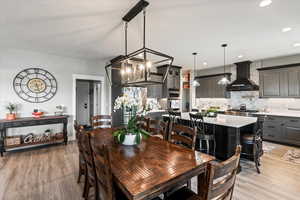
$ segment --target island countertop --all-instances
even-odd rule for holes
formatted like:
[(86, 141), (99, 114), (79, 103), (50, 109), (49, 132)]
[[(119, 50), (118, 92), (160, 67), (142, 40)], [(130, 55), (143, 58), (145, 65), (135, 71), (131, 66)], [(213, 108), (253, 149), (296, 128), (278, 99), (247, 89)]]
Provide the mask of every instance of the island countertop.
[[(230, 127), (235, 128), (239, 128), (256, 123), (257, 121), (257, 117), (253, 117), (237, 116), (228, 115), (218, 114), (216, 118), (204, 117), (204, 122), (208, 124), (212, 124), (222, 126)], [(189, 113), (187, 112), (182, 113), (182, 118), (184, 120), (190, 120)], [(167, 117), (170, 115), (163, 115), (163, 117)], [(193, 114), (195, 114), (194, 112)]]

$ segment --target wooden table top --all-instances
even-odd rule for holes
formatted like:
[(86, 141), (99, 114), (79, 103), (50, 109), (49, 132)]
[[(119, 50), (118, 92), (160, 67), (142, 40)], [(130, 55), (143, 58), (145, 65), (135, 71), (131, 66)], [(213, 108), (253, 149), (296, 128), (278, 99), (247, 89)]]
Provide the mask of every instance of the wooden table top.
[(175, 145), (156, 137), (151, 137), (147, 139), (144, 139), (140, 145), (132, 146), (126, 146), (118, 144), (114, 141), (112, 134), (115, 129), (108, 129), (98, 129), (92, 131), (92, 146), (107, 144), (112, 146), (112, 169), (116, 182), (129, 199), (132, 200), (148, 199), (151, 195), (158, 194), (169, 187), (181, 181), (185, 181), (194, 176), (196, 176), (205, 169), (208, 162), (216, 159), (212, 156), (198, 152), (176, 145)]

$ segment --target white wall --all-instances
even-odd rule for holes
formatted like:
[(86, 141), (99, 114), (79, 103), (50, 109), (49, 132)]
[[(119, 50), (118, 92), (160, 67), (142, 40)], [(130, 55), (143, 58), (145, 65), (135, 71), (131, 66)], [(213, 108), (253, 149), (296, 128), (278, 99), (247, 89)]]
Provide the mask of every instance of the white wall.
[[(66, 106), (66, 113), (71, 115), (69, 122), (73, 121), (72, 115), (74, 112), (72, 103), (73, 81), (72, 74), (97, 75), (101, 75), (105, 76), (104, 62), (96, 61), (87, 61), (79, 59), (46, 54), (21, 50), (7, 50), (5, 51), (1, 51), (0, 58), (0, 118), (4, 118), (7, 112), (4, 107), (8, 102), (17, 103), (18, 105), (18, 116), (21, 117), (31, 116), (33, 109), (37, 107), (37, 108), (41, 109), (48, 114), (53, 114), (56, 109), (55, 107), (62, 104)], [(31, 67), (39, 67), (47, 70), (56, 77), (58, 84), (57, 94), (51, 100), (44, 103), (38, 104), (29, 103), (24, 101), (18, 97), (13, 88), (13, 79), (21, 70)], [(10, 129), (8, 134), (14, 134), (25, 133), (33, 129), (32, 128)], [(106, 81), (106, 102), (109, 102), (108, 86)], [(69, 123), (69, 134), (72, 135), (72, 123)], [(107, 114), (109, 111), (110, 105), (105, 107)]]
[[(255, 91), (249, 92), (231, 92), (231, 99), (204, 98), (200, 99), (195, 99), (195, 90), (196, 89), (192, 88), (192, 108), (198, 107), (199, 108), (213, 106), (219, 106), (225, 109), (229, 106), (233, 108), (239, 108), (239, 104), (246, 104), (248, 109), (256, 109), (263, 110), (261, 109), (280, 110), (285, 110), (289, 108), (300, 108), (300, 99), (288, 98), (259, 98), (259, 92)], [(300, 54), (296, 55), (288, 56), (259, 60), (255, 61), (251, 64), (250, 73), (250, 78), (259, 85), (259, 73), (256, 69), (261, 68), (274, 66), (297, 63), (300, 63)], [(223, 73), (224, 71), (223, 67), (217, 67), (215, 68), (202, 70), (198, 71), (198, 76), (212, 74)], [(236, 80), (236, 65), (231, 65), (226, 68), (226, 72), (232, 73), (231, 80)], [(249, 98), (249, 96), (253, 96), (253, 98)]]

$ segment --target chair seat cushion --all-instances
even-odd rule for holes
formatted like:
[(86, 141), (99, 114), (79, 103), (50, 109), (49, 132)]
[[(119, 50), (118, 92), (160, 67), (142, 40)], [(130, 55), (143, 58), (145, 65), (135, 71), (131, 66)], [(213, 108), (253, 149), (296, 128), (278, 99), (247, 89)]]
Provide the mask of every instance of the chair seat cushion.
[(183, 187), (173, 193), (165, 199), (168, 200), (202, 200), (198, 195), (191, 190), (186, 187)]
[(252, 134), (243, 134), (242, 136), (242, 140), (245, 141), (250, 142), (248, 141), (253, 141), (254, 135)]

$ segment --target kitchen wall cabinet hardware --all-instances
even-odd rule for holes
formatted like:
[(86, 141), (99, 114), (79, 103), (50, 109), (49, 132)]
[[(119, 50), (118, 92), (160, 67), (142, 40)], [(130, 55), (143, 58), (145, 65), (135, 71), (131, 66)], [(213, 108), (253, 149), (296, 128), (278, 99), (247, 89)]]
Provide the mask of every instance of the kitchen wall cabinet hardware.
[(227, 73), (223, 74), (217, 74), (204, 76), (200, 76), (196, 77), (196, 78), (200, 84), (200, 86), (196, 87), (196, 98), (230, 98), (230, 92), (226, 91), (226, 85), (219, 85), (218, 82), (225, 74), (230, 81), (231, 75), (231, 73)]
[(264, 68), (258, 69), (259, 71), (260, 87), (260, 97), (265, 98), (300, 98), (300, 63), (298, 64), (287, 65), (281, 66)]

